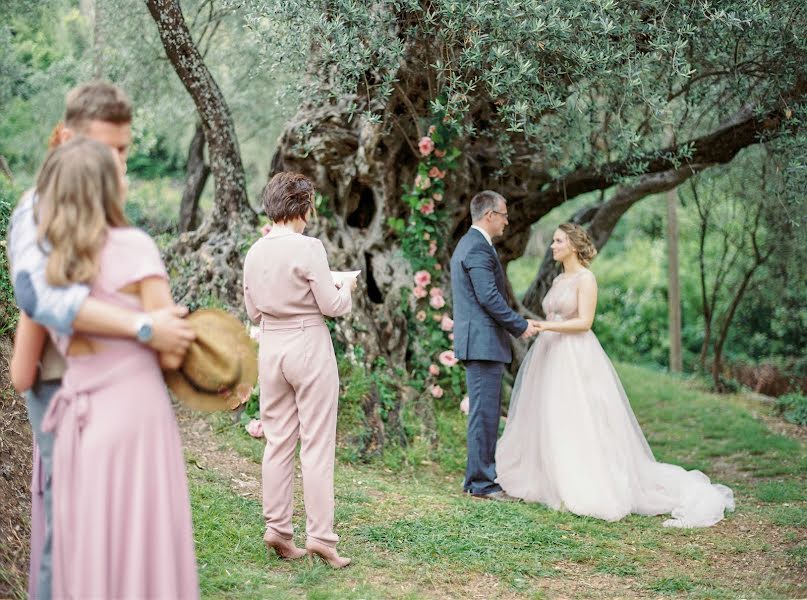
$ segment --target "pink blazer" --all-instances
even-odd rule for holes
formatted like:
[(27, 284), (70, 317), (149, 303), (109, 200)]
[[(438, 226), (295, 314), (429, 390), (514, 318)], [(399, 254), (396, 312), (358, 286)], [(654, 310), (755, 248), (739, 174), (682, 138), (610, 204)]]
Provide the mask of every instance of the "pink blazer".
[(243, 284), (245, 304), (249, 318), (256, 323), (265, 315), (272, 319), (302, 318), (320, 316), (338, 317), (348, 313), (352, 307), (351, 291), (347, 285), (338, 290), (333, 282), (324, 247), (318, 239), (291, 232), (273, 231), (256, 242), (247, 253), (244, 264)]

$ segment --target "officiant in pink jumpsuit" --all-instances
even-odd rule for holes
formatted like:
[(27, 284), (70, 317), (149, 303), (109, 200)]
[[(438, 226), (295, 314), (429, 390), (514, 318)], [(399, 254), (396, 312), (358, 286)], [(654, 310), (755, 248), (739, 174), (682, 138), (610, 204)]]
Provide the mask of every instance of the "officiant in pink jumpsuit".
[[(308, 220), (314, 212), (314, 184), (303, 175), (284, 172), (274, 176), (264, 188), (262, 199), (266, 214), (274, 223), (270, 232), (253, 245), (245, 258), (243, 279), (245, 304), (250, 319), (261, 327), (259, 358), (260, 412), (266, 443), (262, 466), (263, 512), (266, 524), (265, 543), (283, 559), (297, 559), (307, 554), (319, 556), (335, 569), (347, 566), (351, 560), (339, 556), (335, 548), (339, 538), (333, 531), (334, 511), (333, 478), (339, 384), (337, 365), (331, 338), (323, 317), (339, 317), (352, 309), (351, 293), (356, 284), (354, 278), (337, 288), (332, 277), (323, 245), (318, 239), (302, 235)], [(292, 516), (295, 449), (299, 438), (306, 517), (306, 551), (296, 547), (293, 540)]]

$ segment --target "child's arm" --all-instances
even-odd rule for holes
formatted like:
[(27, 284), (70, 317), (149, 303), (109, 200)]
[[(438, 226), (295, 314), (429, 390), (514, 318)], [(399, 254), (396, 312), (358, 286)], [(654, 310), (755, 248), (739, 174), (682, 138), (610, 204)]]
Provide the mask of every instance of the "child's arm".
[(22, 392), (31, 388), (35, 383), (39, 363), (47, 334), (46, 330), (28, 317), (25, 313), (21, 311), (14, 342), (14, 349), (10, 365), (10, 372), (12, 385), (17, 392)]
[[(169, 283), (165, 278), (157, 276), (143, 278), (139, 283), (139, 293), (144, 311), (149, 312), (167, 307), (171, 307), (175, 305), (170, 291)], [(184, 358), (184, 354), (160, 352), (160, 364), (163, 369), (178, 369), (181, 365)]]

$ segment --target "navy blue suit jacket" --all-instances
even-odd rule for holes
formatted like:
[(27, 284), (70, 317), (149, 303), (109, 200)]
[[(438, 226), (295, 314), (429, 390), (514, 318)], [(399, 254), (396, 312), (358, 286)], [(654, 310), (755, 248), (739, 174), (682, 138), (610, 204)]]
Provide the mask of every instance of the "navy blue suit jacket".
[(454, 328), (454, 349), (456, 358), (462, 360), (485, 360), (509, 363), (513, 359), (508, 334), (519, 337), (527, 328), (528, 324), (526, 320), (510, 308), (506, 301), (506, 285), (505, 274), (494, 247), (489, 244), (481, 232), (472, 228), (460, 240), (451, 258), (451, 276)]

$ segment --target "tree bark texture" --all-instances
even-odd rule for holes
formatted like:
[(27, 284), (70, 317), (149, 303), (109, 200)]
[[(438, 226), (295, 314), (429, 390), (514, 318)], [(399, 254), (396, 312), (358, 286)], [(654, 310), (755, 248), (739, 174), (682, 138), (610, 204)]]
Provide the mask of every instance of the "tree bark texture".
[(210, 168), (204, 158), (205, 140), (204, 129), (199, 121), (196, 126), (194, 135), (189, 146), (186, 170), (186, 179), (180, 206), (179, 229), (180, 233), (191, 231), (198, 227), (198, 211), (199, 201), (210, 173)]
[(224, 97), (195, 45), (184, 19), (178, 0), (144, 0), (156, 25), (168, 59), (194, 102), (201, 122), (207, 144), (211, 172), (214, 179), (214, 208), (199, 229), (182, 235), (166, 253), (175, 294), (180, 301), (193, 305), (210, 295), (242, 310), (241, 274), (242, 264), (241, 246), (244, 240), (254, 236), (257, 219), (248, 202), (246, 190), (246, 180), (232, 117)]

